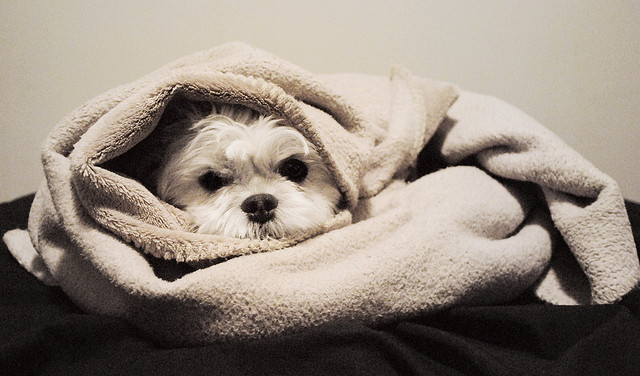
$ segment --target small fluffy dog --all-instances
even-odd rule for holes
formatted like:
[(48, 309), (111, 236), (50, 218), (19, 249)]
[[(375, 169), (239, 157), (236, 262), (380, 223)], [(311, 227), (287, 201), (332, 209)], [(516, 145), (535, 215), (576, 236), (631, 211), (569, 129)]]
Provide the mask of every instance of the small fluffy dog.
[(210, 113), (203, 113), (194, 108), (190, 110), (181, 128), (187, 130), (168, 146), (168, 154), (161, 165), (157, 177), (157, 192), (160, 198), (184, 210), (192, 215), (200, 233), (217, 234), (230, 237), (260, 239), (293, 236), (319, 228), (336, 212), (341, 195), (329, 172), (312, 144), (293, 128), (281, 125), (278, 119), (260, 114), (246, 107), (231, 105), (214, 105)]

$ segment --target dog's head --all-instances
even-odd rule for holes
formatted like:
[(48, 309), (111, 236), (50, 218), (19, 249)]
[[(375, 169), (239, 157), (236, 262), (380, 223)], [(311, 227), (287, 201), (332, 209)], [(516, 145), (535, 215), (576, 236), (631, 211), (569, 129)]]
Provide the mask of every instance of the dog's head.
[(229, 106), (217, 106), (211, 114), (198, 119), (192, 119), (189, 129), (172, 144), (158, 175), (157, 188), (159, 196), (166, 201), (182, 208), (193, 216), (200, 233), (218, 234), (231, 237), (259, 239), (291, 236), (321, 227), (335, 212), (341, 196), (328, 170), (313, 146), (296, 129), (279, 125), (275, 118), (260, 115), (249, 109)]

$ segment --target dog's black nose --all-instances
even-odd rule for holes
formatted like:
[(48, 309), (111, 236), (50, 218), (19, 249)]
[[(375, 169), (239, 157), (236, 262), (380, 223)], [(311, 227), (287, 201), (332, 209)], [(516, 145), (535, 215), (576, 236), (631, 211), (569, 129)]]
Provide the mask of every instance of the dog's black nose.
[(274, 212), (278, 205), (278, 201), (276, 197), (270, 194), (255, 194), (245, 199), (241, 205), (241, 209), (247, 214), (247, 216), (251, 221), (263, 224), (271, 220), (274, 216)]

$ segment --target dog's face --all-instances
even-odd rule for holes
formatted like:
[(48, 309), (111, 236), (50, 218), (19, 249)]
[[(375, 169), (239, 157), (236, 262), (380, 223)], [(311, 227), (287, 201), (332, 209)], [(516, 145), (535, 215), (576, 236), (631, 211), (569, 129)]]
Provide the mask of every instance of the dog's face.
[(258, 239), (291, 236), (321, 227), (334, 214), (341, 195), (325, 165), (312, 145), (298, 132), (292, 128), (278, 125), (276, 120), (243, 110), (219, 108), (214, 113), (194, 122), (189, 131), (173, 143), (158, 176), (157, 188), (159, 196), (166, 201), (182, 208), (193, 216), (200, 233), (217, 234), (231, 237)]

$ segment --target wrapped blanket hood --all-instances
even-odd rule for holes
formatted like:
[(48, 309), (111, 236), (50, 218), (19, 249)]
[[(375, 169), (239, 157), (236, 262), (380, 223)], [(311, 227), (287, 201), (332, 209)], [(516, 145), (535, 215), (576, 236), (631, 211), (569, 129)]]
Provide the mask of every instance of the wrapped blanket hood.
[[(46, 181), (38, 192), (30, 214), (29, 231), (34, 247), (61, 288), (84, 310), (125, 318), (159, 340), (176, 345), (271, 336), (337, 321), (356, 320), (374, 323), (462, 304), (497, 303), (531, 289), (541, 298), (555, 304), (611, 303), (638, 285), (640, 267), (622, 196), (615, 182), (526, 115), (500, 100), (464, 91), (446, 83), (415, 77), (403, 70), (394, 70), (391, 79), (353, 74), (315, 75), (258, 49), (235, 43), (182, 58), (135, 82), (118, 87), (84, 104), (57, 125), (42, 149)], [(135, 150), (161, 130), (164, 112), (175, 98), (241, 104), (284, 119), (318, 148), (344, 195), (346, 207), (319, 232), (292, 239), (264, 240), (233, 239), (192, 233), (185, 213), (160, 200), (138, 180), (107, 167), (114, 162), (136, 165)], [(418, 159), (417, 168), (428, 174), (405, 184), (405, 173)], [(158, 265), (182, 271), (172, 278), (161, 278)], [(186, 272), (183, 261), (213, 264)], [(436, 160), (447, 168), (435, 169)]]

